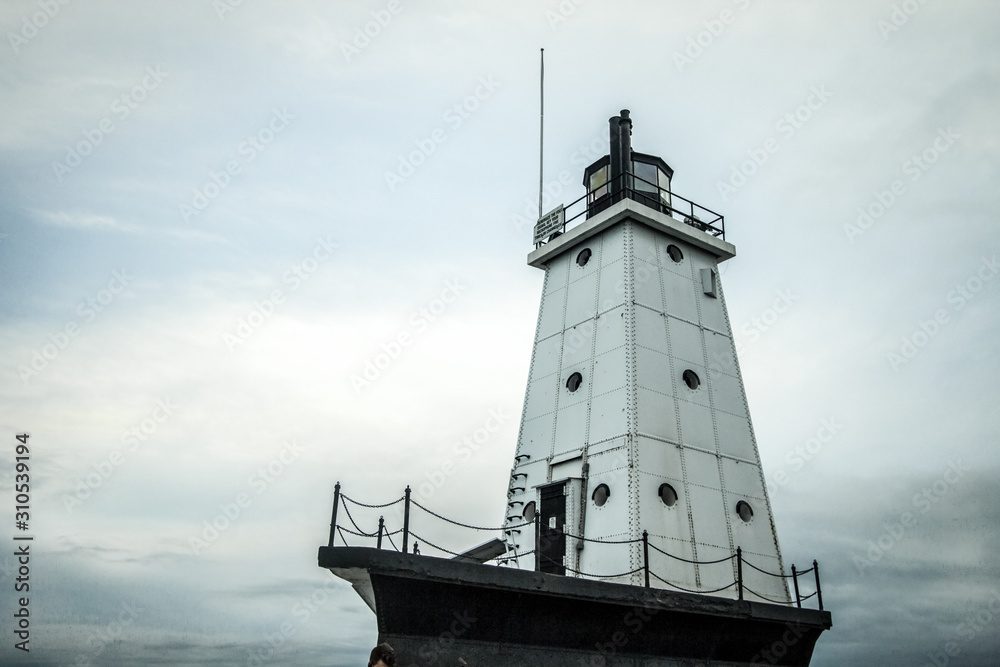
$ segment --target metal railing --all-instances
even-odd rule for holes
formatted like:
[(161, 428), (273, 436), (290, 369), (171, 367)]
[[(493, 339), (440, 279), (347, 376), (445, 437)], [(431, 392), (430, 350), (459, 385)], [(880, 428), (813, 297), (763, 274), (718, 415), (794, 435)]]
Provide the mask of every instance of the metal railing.
[[(641, 538), (626, 540), (604, 540), (588, 538), (557, 530), (559, 535), (593, 544), (617, 545), (642, 543), (643, 565), (628, 572), (609, 574), (586, 573), (563, 565), (563, 569), (580, 576), (597, 579), (611, 579), (643, 573), (645, 588), (650, 588), (651, 577), (672, 588), (686, 593), (703, 594), (717, 593), (735, 587), (739, 601), (743, 600), (746, 592), (768, 602), (803, 607), (801, 603), (815, 596), (820, 612), (823, 608), (818, 562), (813, 560), (811, 568), (800, 571), (792, 564), (791, 575), (768, 572), (744, 558), (742, 548), (738, 547), (734, 553), (726, 557), (708, 561), (687, 559), (670, 553), (650, 543), (648, 531), (643, 531)], [(404, 553), (420, 554), (417, 540), (443, 553), (456, 557), (464, 554), (437, 545), (413, 532), (410, 525), (411, 510), (413, 506), (434, 517), (453, 525), (472, 530), (493, 532), (514, 531), (533, 524), (536, 542), (535, 548), (525, 552), (515, 552), (515, 558), (534, 554), (540, 545), (538, 514), (530, 521), (512, 525), (508, 523), (500, 527), (481, 527), (452, 520), (426, 507), (411, 497), (411, 488), (407, 486), (402, 497), (390, 502), (381, 504), (365, 504), (341, 493), (341, 484), (337, 482), (334, 489), (333, 511), (331, 520), (328, 547), (334, 548), (337, 535), (345, 546), (349, 546), (344, 533), (362, 538), (376, 539), (376, 549), (383, 549), (383, 537), (387, 537), (393, 548)], [(730, 584), (711, 590), (694, 590), (682, 587), (659, 576), (650, 566), (649, 549), (675, 560), (697, 565), (713, 565), (735, 561), (735, 576)], [(744, 565), (768, 576), (793, 580), (794, 600), (773, 600), (746, 586), (744, 580)], [(348, 503), (366, 509), (382, 509), (404, 503), (402, 528), (390, 532), (386, 529), (384, 515), (379, 517), (377, 532), (369, 532), (362, 529), (351, 514)], [(815, 590), (807, 595), (801, 595), (800, 578), (810, 573), (814, 575)], [(342, 507), (354, 529), (338, 525), (338, 515)], [(397, 548), (391, 536), (402, 533), (402, 549)], [(491, 559), (499, 563), (513, 560), (510, 556), (504, 555)], [(409, 542), (411, 536), (415, 539), (411, 552)], [(522, 517), (507, 517), (508, 522)]]
[[(725, 227), (724, 216), (642, 178), (632, 173), (625, 173), (613, 179), (569, 204), (564, 207), (565, 219), (561, 228), (553, 231), (549, 241), (556, 235), (564, 233), (577, 221), (581, 222), (617, 203), (626, 199), (630, 199), (674, 218), (699, 230), (725, 240)], [(536, 243), (536, 248), (544, 245), (545, 241)]]

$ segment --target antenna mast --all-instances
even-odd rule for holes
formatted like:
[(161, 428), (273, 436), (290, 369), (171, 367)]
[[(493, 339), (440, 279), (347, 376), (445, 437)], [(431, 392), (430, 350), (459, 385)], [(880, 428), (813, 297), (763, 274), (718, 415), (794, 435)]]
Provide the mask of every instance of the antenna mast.
[(544, 118), (544, 48), (542, 48), (540, 55), (540, 148), (539, 171), (539, 189), (538, 212), (538, 218), (541, 219), (543, 212), (542, 208), (543, 204), (543, 172)]

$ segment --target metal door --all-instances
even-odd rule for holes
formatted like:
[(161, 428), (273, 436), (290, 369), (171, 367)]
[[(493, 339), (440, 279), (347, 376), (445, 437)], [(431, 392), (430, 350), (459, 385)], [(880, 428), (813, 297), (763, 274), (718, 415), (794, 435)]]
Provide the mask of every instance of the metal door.
[(566, 537), (564, 531), (566, 519), (566, 500), (565, 491), (566, 481), (540, 488), (540, 511), (536, 549), (538, 567), (539, 571), (544, 572), (565, 575), (564, 559), (566, 551)]

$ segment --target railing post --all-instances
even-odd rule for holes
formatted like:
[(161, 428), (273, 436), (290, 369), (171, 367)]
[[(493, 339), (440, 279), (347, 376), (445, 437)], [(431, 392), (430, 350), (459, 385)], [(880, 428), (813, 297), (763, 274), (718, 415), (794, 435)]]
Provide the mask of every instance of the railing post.
[(796, 600), (797, 607), (801, 609), (801, 600), (798, 583), (797, 582), (797, 573), (796, 568), (793, 563), (791, 567), (794, 588)]
[(823, 612), (823, 604), (820, 584), (820, 580), (818, 564), (814, 559), (813, 564), (816, 586), (816, 591), (818, 602), (819, 610)]
[(402, 553), (408, 553), (409, 524), (410, 508), (410, 500), (411, 490), (409, 485), (406, 486), (405, 493), (404, 519), (403, 532), (403, 542)]
[(742, 601), (744, 599), (743, 584), (742, 552), (741, 547), (737, 546), (737, 575), (738, 595), (738, 599)]
[(645, 588), (650, 588), (649, 558), (648, 541), (648, 533), (645, 529), (643, 532), (643, 550), (645, 581)]
[(384, 516), (380, 516), (379, 521), (378, 535), (377, 542), (377, 549), (382, 549), (382, 542), (384, 523)]
[(334, 547), (336, 526), (339, 503), (341, 486), (339, 480), (335, 485), (334, 501), (333, 505), (328, 547)]

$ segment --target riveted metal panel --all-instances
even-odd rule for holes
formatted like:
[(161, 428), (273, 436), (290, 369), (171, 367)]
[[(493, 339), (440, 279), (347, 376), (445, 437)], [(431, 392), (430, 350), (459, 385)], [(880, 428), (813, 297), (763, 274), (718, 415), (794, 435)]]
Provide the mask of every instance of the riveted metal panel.
[[(686, 362), (700, 365), (704, 365), (704, 357), (701, 331), (699, 327), (676, 319), (671, 319), (670, 324), (671, 347), (673, 355), (677, 358)], [(705, 376), (699, 373), (703, 381)]]
[(727, 492), (761, 501), (764, 499), (764, 491), (759, 466), (751, 463), (737, 461), (722, 457), (722, 474)]
[(518, 454), (530, 453), (533, 463), (539, 456), (548, 456), (552, 445), (555, 415), (554, 411), (543, 415), (532, 418), (525, 419), (522, 423)]
[[(775, 549), (770, 524), (764, 507), (754, 498), (734, 493), (726, 493), (726, 510), (732, 523), (734, 540), (744, 551), (764, 555), (775, 555)], [(754, 515), (749, 522), (744, 522), (736, 512), (736, 506), (740, 501), (747, 502), (753, 510)]]
[(725, 305), (720, 278), (717, 282), (718, 297), (714, 299), (701, 294), (700, 300), (700, 315), (702, 324), (706, 327), (721, 332), (731, 332), (730, 326), (727, 315), (725, 311)]
[(684, 453), (688, 480), (693, 484), (714, 489), (721, 489), (721, 485), (716, 455), (692, 449), (687, 447)]
[[(625, 263), (622, 259), (601, 269), (599, 284), (599, 311), (603, 313), (624, 304), (626, 296), (625, 283)], [(624, 339), (620, 342), (624, 344)]]
[[(727, 548), (729, 543), (728, 528), (728, 519), (724, 512), (722, 495), (717, 488), (710, 488), (691, 483), (688, 487), (687, 491), (692, 512), (695, 535), (698, 545), (699, 559), (708, 560), (699, 545), (706, 544), (723, 548)], [(685, 451), (685, 458), (691, 452)]]
[[(622, 346), (603, 353), (595, 358), (594, 367), (593, 392), (595, 396), (624, 387), (626, 383), (626, 371), (625, 367), (626, 357), (626, 347)], [(623, 402), (622, 407), (626, 407)]]
[(736, 363), (732, 342), (729, 336), (717, 333), (706, 329), (704, 333), (705, 348), (710, 370), (714, 379), (717, 375), (722, 374), (737, 376)]
[[(644, 520), (642, 528), (653, 535), (662, 535), (674, 540), (689, 543), (686, 553), (690, 553), (690, 533), (687, 514), (686, 499), (677, 480), (640, 471), (640, 493), (646, 508), (643, 515)], [(667, 506), (659, 498), (659, 489), (662, 484), (669, 484), (677, 493), (677, 500), (673, 506)], [(684, 564), (683, 569), (693, 569), (691, 564)]]
[(537, 341), (562, 332), (563, 328), (566, 288), (562, 288), (544, 296), (541, 303), (539, 321), (536, 337)]
[[(590, 456), (595, 456), (610, 451), (623, 453), (623, 461), (627, 463), (627, 454), (628, 450), (626, 440), (622, 437), (618, 437), (596, 440), (591, 433), (590, 443), (588, 446), (588, 452)], [(595, 474), (592, 467), (591, 472), (591, 477)]]
[(634, 224), (632, 227), (632, 251), (635, 258), (641, 259), (649, 261), (651, 257), (654, 264), (657, 251), (656, 244), (656, 237), (663, 232), (656, 232), (649, 227), (642, 224)]
[[(640, 472), (645, 475), (652, 475), (661, 480), (670, 482), (679, 493), (681, 489), (676, 485), (683, 481), (683, 468), (680, 449), (677, 445), (657, 440), (648, 437), (638, 436), (637, 441), (637, 461)], [(651, 499), (658, 499), (655, 488), (651, 496), (643, 492), (643, 500), (651, 502)]]
[[(677, 360), (674, 368), (675, 376), (675, 381), (677, 388), (677, 398), (708, 407), (710, 406), (709, 391), (707, 384), (708, 375), (706, 370), (702, 365), (682, 360)], [(686, 370), (691, 370), (695, 372), (702, 382), (697, 389), (690, 389), (683, 379), (683, 372)]]
[[(727, 560), (723, 562), (699, 565), (699, 574), (701, 581), (702, 590), (713, 590), (728, 586), (730, 587), (724, 590), (713, 594), (722, 597), (736, 598), (738, 594), (734, 585), (735, 578), (734, 567), (732, 561)], [(715, 561), (733, 555), (728, 547), (721, 547), (698, 542), (698, 556), (700, 561)]]
[(536, 342), (530, 380), (536, 380), (560, 372), (560, 358), (563, 353), (562, 334), (557, 334)]
[[(607, 581), (615, 583), (630, 583), (628, 578), (603, 578), (608, 575), (618, 574), (628, 570), (627, 566), (621, 565), (629, 563), (630, 557), (630, 545), (624, 544), (607, 544), (587, 543), (584, 549), (580, 554), (580, 570), (589, 574), (601, 576), (603, 581)], [(614, 530), (616, 520), (606, 521), (598, 520), (595, 535), (592, 539), (621, 540), (628, 539), (625, 533), (606, 533), (605, 530)], [(588, 530), (591, 526), (591, 512), (595, 507), (592, 501), (588, 501), (587, 516)], [(612, 516), (608, 514), (603, 516)]]
[(717, 268), (717, 261), (715, 257), (709, 253), (699, 248), (689, 244), (685, 249), (685, 253), (686, 257), (691, 263), (692, 274), (695, 278), (699, 276), (700, 269), (705, 268)]
[[(650, 570), (657, 577), (651, 576), (651, 587), (672, 590), (684, 589), (697, 592), (698, 588), (694, 566), (676, 559), (694, 560), (694, 551), (689, 541), (676, 539), (650, 532), (649, 542), (671, 556), (663, 555), (651, 547), (649, 556)], [(681, 512), (677, 514), (686, 522), (686, 515)], [(666, 580), (669, 584), (659, 581), (656, 577)]]
[[(602, 241), (598, 238), (594, 238), (576, 246), (565, 255), (569, 261), (569, 281), (572, 282), (585, 275), (596, 272), (601, 266), (600, 256), (602, 252)], [(582, 267), (579, 262), (580, 253), (589, 248), (591, 255), (589, 259)]]
[(716, 409), (742, 418), (746, 418), (746, 406), (742, 388), (738, 379), (732, 376), (720, 374), (712, 378), (711, 386), (712, 398)]
[(570, 262), (568, 256), (564, 255), (554, 259), (548, 264), (546, 271), (546, 280), (542, 295), (546, 296), (564, 287), (568, 284), (569, 266)]
[[(658, 246), (658, 251), (659, 263), (665, 270), (689, 281), (693, 280), (692, 279), (690, 257), (691, 246), (686, 243), (666, 235), (665, 234)], [(674, 245), (680, 249), (683, 255), (682, 259), (678, 262), (673, 261), (669, 254), (668, 249), (670, 245)]]
[(757, 460), (757, 453), (753, 445), (749, 421), (744, 417), (739, 417), (726, 413), (718, 412), (715, 416), (718, 430), (719, 450), (722, 453), (753, 461)]
[(674, 383), (671, 374), (670, 356), (649, 349), (640, 347), (636, 349), (637, 379), (638, 385), (665, 395), (674, 395)]
[[(559, 378), (559, 390), (558, 404), (560, 409), (563, 407), (581, 403), (585, 404), (589, 397), (590, 386), (593, 381), (592, 376), (593, 372), (588, 360), (562, 369)], [(567, 385), (569, 378), (575, 373), (580, 373), (582, 378), (581, 384), (576, 391), (571, 391)]]
[(690, 279), (664, 272), (664, 304), (666, 312), (676, 318), (693, 323), (698, 323), (698, 309), (696, 303), (697, 296), (694, 289), (694, 285)]
[(640, 386), (637, 391), (637, 428), (639, 433), (650, 435), (674, 442), (679, 442), (679, 438), (675, 403), (673, 397), (644, 388)]
[[(745, 563), (743, 568), (744, 588), (744, 596), (746, 600), (757, 601), (768, 601), (791, 602), (790, 585), (785, 581), (769, 575), (759, 572)], [(776, 557), (750, 553), (744, 550), (744, 557), (745, 561), (768, 572), (775, 573), (780, 571), (781, 565), (780, 560)], [(811, 590), (811, 579), (805, 579), (806, 585)], [(808, 577), (812, 577), (811, 573)]]
[(595, 320), (596, 327), (595, 355), (601, 355), (611, 350), (625, 346), (625, 331), (624, 308), (620, 307), (603, 314)]
[(666, 329), (662, 312), (641, 307), (635, 309), (636, 327), (636, 341), (638, 345), (665, 354), (669, 353), (667, 342)]
[[(588, 455), (587, 462), (590, 467), (587, 497), (590, 498), (594, 490), (602, 483), (608, 485), (615, 503), (607, 502), (597, 515), (622, 512), (616, 515), (622, 520), (627, 520), (627, 509), (630, 503), (627, 492), (627, 484), (629, 467), (629, 453), (627, 449), (618, 448), (607, 450), (601, 453)], [(618, 534), (624, 530), (624, 523), (609, 524)], [(588, 507), (588, 524), (591, 522), (590, 509), (595, 508), (595, 504), (591, 501)]]
[[(731, 514), (733, 538), (737, 546), (741, 547), (747, 560), (772, 573), (782, 572), (783, 566), (774, 541), (771, 523), (768, 519), (767, 513), (761, 503), (732, 494), (727, 494), (727, 511)], [(789, 600), (785, 582), (778, 578), (757, 573), (752, 575), (755, 585), (749, 583), (748, 567), (744, 567), (744, 580), (751, 588), (764, 596), (779, 600)], [(754, 516), (749, 523), (743, 522), (736, 513), (735, 506), (741, 500), (746, 500), (754, 510)]]
[(556, 429), (554, 455), (579, 448), (585, 443), (588, 404), (584, 401), (564, 407), (559, 408), (556, 418)]
[(627, 419), (625, 401), (625, 389), (622, 388), (594, 397), (591, 403), (590, 436), (590, 442), (597, 442), (621, 436), (627, 433)]
[[(582, 457), (577, 457), (555, 464), (551, 466), (552, 476), (553, 480), (558, 480), (570, 478), (580, 478), (582, 474)], [(578, 504), (579, 490), (577, 487), (572, 503), (574, 509)], [(572, 532), (579, 534), (575, 529)]]
[(550, 375), (530, 382), (527, 389), (527, 398), (524, 413), (524, 419), (529, 420), (544, 414), (553, 412), (556, 407), (556, 396), (558, 377)]
[(636, 303), (660, 312), (664, 311), (659, 276), (659, 269), (655, 264), (651, 264), (641, 259), (635, 258), (633, 285)]
[[(691, 402), (679, 396), (676, 402), (678, 409), (681, 432), (684, 443), (711, 451), (715, 451), (715, 434), (712, 426), (711, 411), (706, 405)], [(683, 387), (685, 395), (690, 391)]]
[(619, 223), (601, 233), (602, 244), (601, 265), (605, 267), (614, 262), (620, 260), (624, 257), (624, 223)]
[(562, 364), (563, 369), (588, 362), (590, 358), (596, 327), (596, 320), (589, 319), (573, 327), (566, 329), (563, 335)]
[(595, 308), (597, 293), (597, 273), (590, 273), (569, 284), (566, 306), (566, 315), (565, 324), (567, 328), (593, 317), (596, 313)]

